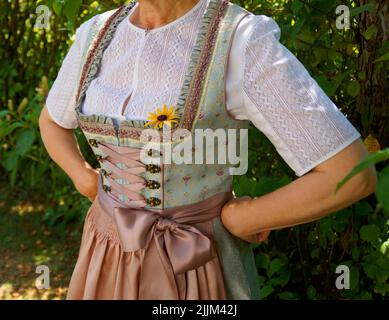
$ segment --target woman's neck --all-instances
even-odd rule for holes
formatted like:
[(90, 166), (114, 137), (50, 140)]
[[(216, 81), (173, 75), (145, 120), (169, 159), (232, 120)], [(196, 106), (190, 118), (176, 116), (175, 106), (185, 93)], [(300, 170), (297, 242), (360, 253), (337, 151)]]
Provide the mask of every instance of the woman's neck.
[(138, 5), (134, 12), (131, 16), (131, 23), (139, 27), (149, 29), (157, 28), (164, 25), (169, 23), (179, 18), (192, 9), (200, 0), (138, 0)]

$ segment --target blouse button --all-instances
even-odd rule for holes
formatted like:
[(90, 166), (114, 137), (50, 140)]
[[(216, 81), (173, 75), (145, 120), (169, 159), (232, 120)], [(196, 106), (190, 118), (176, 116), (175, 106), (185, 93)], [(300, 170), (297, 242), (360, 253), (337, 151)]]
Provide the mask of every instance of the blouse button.
[(159, 189), (160, 187), (160, 183), (158, 181), (150, 180), (146, 180), (146, 187), (150, 189)]
[(98, 146), (97, 141), (98, 140), (93, 139), (89, 139), (89, 142), (91, 146), (96, 147)]
[(157, 165), (153, 164), (147, 164), (146, 167), (146, 171), (150, 172), (151, 173), (159, 173), (161, 171), (161, 167)]
[(101, 161), (103, 158), (103, 156), (101, 155), (96, 155), (96, 159), (99, 161)]
[(160, 203), (161, 205), (161, 200), (157, 198), (153, 197), (151, 197), (146, 200), (146, 201), (148, 205), (153, 206), (151, 207), (158, 206)]

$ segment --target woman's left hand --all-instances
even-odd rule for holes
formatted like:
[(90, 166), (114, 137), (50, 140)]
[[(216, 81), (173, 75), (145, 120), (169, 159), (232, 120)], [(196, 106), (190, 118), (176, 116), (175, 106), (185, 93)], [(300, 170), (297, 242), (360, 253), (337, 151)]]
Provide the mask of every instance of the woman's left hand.
[(247, 242), (256, 244), (265, 241), (268, 237), (271, 231), (269, 230), (263, 231), (255, 234), (249, 235), (245, 235), (238, 231), (239, 229), (238, 223), (239, 223), (239, 211), (244, 210), (244, 206), (253, 199), (248, 196), (241, 197), (235, 198), (229, 201), (223, 206), (221, 214), (221, 220), (224, 225), (229, 232), (238, 237), (246, 241)]

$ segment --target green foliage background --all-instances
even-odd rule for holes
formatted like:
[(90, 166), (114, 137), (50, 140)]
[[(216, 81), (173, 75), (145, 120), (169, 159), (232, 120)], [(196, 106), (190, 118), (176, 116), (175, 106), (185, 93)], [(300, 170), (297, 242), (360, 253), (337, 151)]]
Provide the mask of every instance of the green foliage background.
[[(39, 137), (38, 118), (49, 88), (73, 39), (75, 28), (94, 15), (119, 6), (124, 1), (106, 0), (102, 1), (58, 0), (35, 1), (29, 0), (0, 1), (0, 132), (1, 144), (0, 173), (1, 199), (3, 204), (15, 199), (41, 198), (45, 205), (42, 221), (49, 229), (59, 225), (65, 228), (82, 222), (90, 202), (80, 196), (64, 173), (50, 160)], [(389, 145), (389, 123), (388, 112), (389, 10), (386, 1), (290, 0), (248, 1), (234, 1), (256, 14), (264, 14), (275, 18), (282, 30), (282, 42), (299, 58), (322, 87), (366, 138), (370, 134), (377, 138), (383, 149)], [(317, 222), (272, 233), (268, 241), (255, 247), (256, 259), (263, 299), (386, 299), (389, 295), (389, 166), (382, 162), (377, 165), (380, 179), (376, 194)], [(296, 178), (265, 137), (252, 126), (250, 133), (249, 174), (234, 179), (234, 188), (237, 195), (259, 196), (274, 190)], [(351, 268), (351, 290), (336, 290), (336, 267), (343, 264)], [(342, 3), (351, 8), (351, 30), (336, 29), (336, 7)], [(36, 8), (42, 4), (48, 6), (52, 12), (47, 29), (33, 28), (37, 18)], [(76, 132), (87, 160), (96, 164), (81, 134)]]

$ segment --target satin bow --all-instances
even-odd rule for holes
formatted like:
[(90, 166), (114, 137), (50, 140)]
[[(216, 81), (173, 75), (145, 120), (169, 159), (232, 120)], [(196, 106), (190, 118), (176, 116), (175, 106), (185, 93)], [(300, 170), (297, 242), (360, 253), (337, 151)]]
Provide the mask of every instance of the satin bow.
[[(158, 213), (140, 209), (124, 208), (114, 208), (114, 217), (121, 242), (123, 252), (130, 252), (145, 248), (149, 245), (150, 241), (154, 240), (156, 246), (161, 260), (166, 267), (171, 267), (176, 275), (198, 267), (215, 257), (215, 252), (210, 239), (197, 229), (189, 224), (193, 219), (189, 216), (179, 217), (179, 212), (176, 212), (175, 217), (168, 218)], [(196, 223), (198, 221), (199, 216), (194, 216)]]

